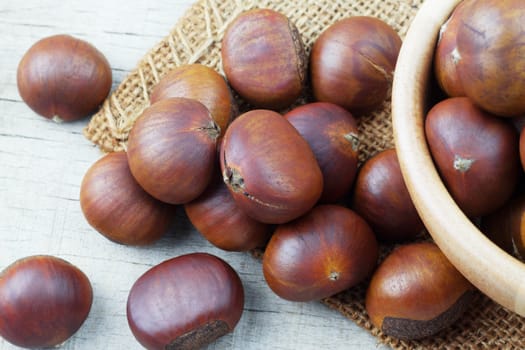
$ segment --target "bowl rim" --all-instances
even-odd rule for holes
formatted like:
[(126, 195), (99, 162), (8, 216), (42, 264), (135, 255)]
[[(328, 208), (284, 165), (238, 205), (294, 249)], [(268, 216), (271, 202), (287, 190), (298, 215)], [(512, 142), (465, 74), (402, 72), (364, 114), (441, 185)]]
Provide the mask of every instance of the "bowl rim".
[(392, 89), (392, 120), (394, 141), (402, 173), (411, 197), (418, 212), (432, 238), (455, 267), (478, 289), (496, 302), (520, 315), (525, 317), (525, 264), (504, 251), (488, 239), (465, 215), (455, 203), (441, 180), (432, 160), (426, 141), (424, 129), (425, 105), (425, 88), (428, 84), (432, 68), (434, 50), (441, 27), (461, 0), (426, 0), (414, 18), (408, 30), (399, 54)]

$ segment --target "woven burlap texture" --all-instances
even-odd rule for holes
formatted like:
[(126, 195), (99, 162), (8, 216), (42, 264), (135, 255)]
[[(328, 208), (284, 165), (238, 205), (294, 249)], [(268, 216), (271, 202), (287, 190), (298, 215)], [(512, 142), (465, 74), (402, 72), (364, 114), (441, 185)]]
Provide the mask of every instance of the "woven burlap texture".
[[(107, 99), (98, 113), (94, 115), (84, 131), (86, 137), (106, 152), (126, 149), (127, 136), (135, 120), (149, 104), (149, 93), (162, 77), (174, 67), (189, 63), (200, 63), (213, 68), (223, 75), (220, 51), (221, 38), (228, 23), (240, 13), (251, 8), (271, 8), (288, 16), (300, 30), (308, 54), (313, 43), (322, 31), (337, 20), (354, 15), (365, 15), (377, 17), (388, 23), (403, 37), (423, 0), (351, 0), (287, 1), (201, 0), (193, 5), (167, 36), (147, 53), (134, 69)], [(435, 348), (444, 349), (525, 349), (525, 323), (523, 318), (493, 302), (480, 293), (466, 315), (451, 328), (435, 336), (419, 341), (403, 341), (386, 336), (369, 322), (364, 305), (366, 282), (341, 294), (322, 300), (324, 304), (340, 312), (377, 337), (379, 341), (397, 349)], [(386, 101), (378, 111), (359, 117), (359, 129), (361, 141), (360, 160), (363, 161), (381, 150), (393, 147), (392, 127), (390, 116), (390, 102)], [(251, 108), (236, 96), (240, 112)], [(309, 102), (309, 89), (295, 104)], [(391, 248), (383, 247), (383, 255)]]

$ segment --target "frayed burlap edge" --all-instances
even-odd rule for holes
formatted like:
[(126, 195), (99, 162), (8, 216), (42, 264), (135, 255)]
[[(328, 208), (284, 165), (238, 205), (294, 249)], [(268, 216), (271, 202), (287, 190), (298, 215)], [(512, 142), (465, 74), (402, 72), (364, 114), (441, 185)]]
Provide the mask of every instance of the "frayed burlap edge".
[[(220, 42), (227, 24), (240, 13), (253, 7), (271, 8), (286, 14), (297, 26), (303, 38), (308, 54), (314, 41), (327, 26), (342, 18), (355, 15), (367, 15), (379, 18), (391, 25), (403, 37), (423, 0), (386, 0), (334, 1), (330, 0), (312, 1), (295, 1), (201, 0), (192, 6), (169, 34), (146, 54), (135, 68), (106, 100), (98, 113), (94, 115), (83, 134), (105, 152), (125, 150), (128, 135), (136, 119), (149, 104), (149, 95), (152, 89), (168, 71), (179, 65), (191, 63), (200, 63), (216, 69), (221, 74)], [(338, 311), (377, 337), (379, 341), (396, 349), (525, 349), (525, 323), (523, 318), (493, 302), (480, 292), (464, 317), (450, 328), (435, 336), (418, 341), (403, 341), (386, 336), (370, 323), (364, 305), (366, 286), (365, 282), (355, 288), (323, 300), (324, 304)], [(393, 147), (392, 127), (390, 116), (390, 101), (385, 101), (382, 107), (373, 113), (359, 117), (359, 128), (361, 141), (360, 160), (365, 160), (381, 150)], [(236, 96), (241, 113), (251, 107)], [(307, 89), (295, 105), (310, 101)], [(382, 247), (382, 257), (392, 247)]]

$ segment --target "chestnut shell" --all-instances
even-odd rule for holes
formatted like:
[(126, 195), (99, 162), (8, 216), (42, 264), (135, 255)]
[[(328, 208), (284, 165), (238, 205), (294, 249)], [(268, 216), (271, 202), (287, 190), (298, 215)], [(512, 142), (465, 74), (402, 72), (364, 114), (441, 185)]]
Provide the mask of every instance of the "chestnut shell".
[(184, 206), (187, 215), (190, 221), (201, 234), (211, 243), (215, 246), (224, 250), (231, 251), (245, 251), (257, 248), (261, 248), (265, 246), (271, 235), (273, 230), (272, 226), (257, 221), (245, 214), (236, 204), (231, 194), (222, 179), (219, 172), (218, 172), (204, 193), (194, 200)]
[(55, 35), (39, 40), (24, 54), (19, 64), (17, 72), (17, 83), (19, 92), (22, 98), (30, 108), (38, 114), (56, 121), (72, 121), (86, 116), (96, 111), (110, 92), (112, 81), (112, 74), (109, 63), (103, 54), (88, 42), (68, 35)]
[(107, 238), (117, 243), (131, 245), (143, 245), (151, 243), (161, 237), (170, 227), (173, 221), (175, 210), (174, 206), (158, 201), (143, 190), (133, 177), (128, 166), (127, 156), (125, 152), (115, 152), (106, 154), (89, 168), (82, 181), (80, 191), (80, 203), (83, 214), (90, 225)]
[(519, 156), (519, 140), (517, 131), (507, 120), (497, 117), (476, 107), (471, 100), (465, 97), (456, 97), (444, 100), (437, 104), (428, 112), (425, 124), (425, 131), (431, 154), (446, 186), (454, 200), (467, 216), (472, 217), (485, 215), (499, 208), (509, 199), (516, 188), (521, 171)]
[(379, 266), (373, 275), (367, 290), (365, 303), (366, 309), (372, 323), (386, 334), (401, 339), (417, 339), (430, 336), (448, 327), (458, 319), (469, 306), (473, 298), (475, 289), (448, 260), (435, 244), (428, 242), (422, 242), (400, 246), (390, 253)]
[(318, 38), (313, 45), (310, 57), (310, 72), (314, 98), (319, 101), (330, 102), (339, 105), (349, 110), (356, 115), (366, 113), (378, 107), (387, 97), (390, 90), (395, 66), (401, 45), (401, 40), (396, 31), (384, 22), (374, 17), (362, 16), (353, 16), (338, 21), (327, 28)]
[(376, 265), (378, 257), (378, 246), (374, 234), (369, 226), (361, 217), (351, 210), (340, 206), (332, 205), (319, 205), (300, 218), (289, 223), (278, 226), (266, 248), (263, 258), (263, 271), (265, 279), (270, 287), (276, 294), (285, 299), (295, 301), (307, 301), (316, 300), (333, 295), (355, 285), (368, 277)]
[(184, 204), (198, 197), (205, 189), (210, 181), (216, 164), (217, 154), (216, 144), (221, 130), (214, 121), (208, 109), (201, 103), (195, 100), (175, 97), (161, 100), (144, 110), (143, 114), (137, 119), (129, 135), (127, 152), (130, 169), (133, 176), (144, 189), (154, 197), (164, 202), (172, 204)]
[(162, 78), (152, 91), (150, 98), (150, 103), (153, 104), (160, 100), (173, 97), (181, 97), (193, 99), (202, 103), (210, 112), (213, 118), (223, 133), (237, 112), (237, 108), (229, 87), (224, 78), (217, 72), (211, 68), (201, 64), (186, 64), (175, 68)]
[(330, 103), (318, 102), (300, 106), (283, 115), (298, 131), (308, 143), (314, 154), (322, 172), (324, 186), (320, 201), (324, 203), (334, 203), (341, 199), (350, 189), (354, 181), (357, 171), (359, 144), (359, 134), (356, 120), (351, 113), (339, 106)]
[(221, 50), (223, 68), (226, 76), (233, 89), (244, 99), (257, 108), (282, 109), (293, 103), (300, 95), (303, 90), (307, 74), (307, 59), (302, 38), (296, 27), (285, 15), (270, 9), (253, 9), (240, 14), (229, 24), (223, 36)]
[(28, 348), (44, 348), (58, 346), (71, 337), (82, 325), (90, 312), (93, 296), (91, 285), (86, 275), (75, 266), (64, 260), (56, 257), (45, 255), (38, 255), (20, 259), (9, 266), (0, 274), (0, 335), (9, 342), (17, 346)]
[(358, 173), (353, 191), (352, 208), (366, 220), (371, 226), (379, 240), (393, 242), (403, 241), (414, 238), (425, 228), (409, 194), (403, 178), (395, 149), (387, 149), (376, 154), (364, 163)]
[(265, 110), (252, 110), (235, 119), (225, 133), (220, 153), (220, 162), (223, 178), (239, 208), (254, 219), (265, 223), (276, 224), (287, 222), (301, 216), (313, 207), (320, 197), (323, 187), (322, 174), (314, 155), (307, 142), (285, 118), (276, 112)]
[(242, 314), (244, 303), (244, 290), (239, 276), (231, 266), (218, 257), (205, 253), (192, 253), (173, 258), (153, 267), (141, 276), (132, 286), (127, 303), (127, 318), (132, 332), (138, 341), (149, 350), (171, 350), (196, 349), (210, 343), (234, 329)]

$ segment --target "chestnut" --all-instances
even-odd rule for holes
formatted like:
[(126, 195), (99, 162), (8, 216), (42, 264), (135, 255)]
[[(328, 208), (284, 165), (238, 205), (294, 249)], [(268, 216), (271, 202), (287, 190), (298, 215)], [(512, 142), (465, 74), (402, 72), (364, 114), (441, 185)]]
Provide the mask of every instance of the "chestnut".
[(307, 142), (289, 122), (280, 114), (267, 110), (253, 110), (243, 114), (233, 121), (224, 136), (220, 154), (220, 162), (223, 178), (237, 205), (248, 215), (256, 220), (271, 224), (280, 224), (294, 219), (304, 214), (314, 206), (320, 197), (323, 189), (323, 176), (314, 155)]
[(393, 78), (393, 74), (401, 44), (401, 39), (395, 30), (384, 22), (377, 18), (365, 16), (354, 16), (337, 21), (328, 27), (314, 42), (310, 56), (310, 71), (313, 93), (316, 100), (337, 104), (349, 110), (356, 115), (368, 112), (378, 107), (388, 96)]
[(510, 197), (517, 186), (521, 170), (518, 147), (519, 143), (518, 134), (513, 125), (506, 120), (497, 117), (475, 106), (469, 98), (463, 97), (456, 97), (444, 100), (435, 105), (428, 113), (425, 123), (425, 132), (431, 154), (446, 186), (454, 200), (467, 216), (472, 217), (483, 216), (495, 210), (504, 204)]
[(497, 245), (509, 254), (517, 254), (523, 259), (525, 259), (525, 194), (520, 194), (505, 203), (505, 205), (494, 212), (482, 218), (481, 223), (482, 232)]
[(341, 107), (330, 103), (318, 102), (299, 106), (283, 116), (296, 128), (303, 138), (307, 141), (317, 160), (323, 175), (324, 186), (320, 201), (326, 203), (334, 203), (341, 199), (350, 189), (354, 181), (357, 170), (359, 143), (359, 139), (357, 123), (352, 114)]
[(0, 275), (0, 335), (9, 342), (17, 346), (27, 348), (45, 348), (58, 346), (75, 334), (85, 321), (90, 311), (93, 297), (91, 284), (86, 275), (77, 267), (62, 259), (47, 255), (36, 255), (20, 259), (4, 269)]
[[(523, 169), (525, 170), (525, 128), (521, 128), (519, 140), (519, 148), (520, 162)], [(518, 118), (514, 118), (512, 119), (516, 119)]]
[(236, 204), (231, 194), (222, 179), (218, 172), (208, 187), (203, 194), (196, 199), (184, 205), (185, 211), (190, 221), (201, 234), (211, 243), (218, 248), (229, 251), (247, 251), (252, 249), (264, 247), (269, 239), (273, 231), (271, 226), (257, 221), (245, 214)]
[(467, 4), (476, 0), (464, 0), (458, 4), (447, 21), (441, 27), (437, 44), (434, 56), (434, 70), (437, 82), (443, 91), (450, 97), (456, 97), (465, 96), (461, 81), (458, 75), (457, 66), (461, 59), (457, 46), (457, 31), (462, 22), (464, 16), (466, 15), (465, 10)]
[(469, 15), (464, 16), (457, 32), (457, 47), (462, 60), (457, 68), (466, 96), (470, 97), (477, 105), (493, 114), (508, 117), (518, 116), (525, 113), (525, 86), (522, 82), (525, 78), (525, 71), (523, 61), (523, 19), (525, 15), (525, 8), (520, 0), (477, 0), (469, 3), (464, 11)]
[(214, 120), (219, 127), (222, 133), (224, 132), (236, 113), (236, 105), (228, 85), (223, 77), (213, 69), (201, 64), (186, 64), (175, 68), (162, 78), (152, 91), (150, 98), (150, 103), (153, 104), (160, 100), (172, 97), (183, 97), (193, 99), (202, 103), (210, 112)]
[(239, 276), (231, 266), (218, 257), (204, 253), (192, 253), (173, 258), (155, 266), (146, 272), (135, 282), (130, 291), (127, 302), (127, 317), (130, 328), (137, 341), (149, 350), (180, 349), (198, 349), (233, 331), (242, 314), (244, 303), (244, 290)]
[(289, 18), (279, 12), (269, 9), (252, 9), (237, 16), (227, 27), (222, 40), (221, 52), (223, 68), (227, 79), (235, 91), (244, 99), (255, 107), (278, 110), (291, 105), (301, 94), (305, 84), (307, 73), (307, 59), (301, 35)]
[(91, 44), (83, 40), (67, 35), (55, 35), (38, 40), (24, 55), (19, 64), (17, 72), (17, 85), (21, 97), (30, 108), (38, 114), (55, 121), (71, 121), (79, 119), (95, 112), (109, 94), (112, 82), (112, 73), (108, 62), (104, 55)]
[(378, 246), (373, 232), (370, 227), (361, 217), (351, 210), (338, 205), (321, 205), (314, 208), (307, 214), (289, 223), (279, 225), (267, 246), (263, 258), (263, 269), (264, 277), (271, 289), (282, 298), (293, 301), (309, 301), (316, 300), (330, 296), (354, 286), (368, 277), (376, 265), (378, 257)]
[(473, 300), (475, 289), (448, 260), (434, 243), (422, 242), (400, 246), (392, 251), (379, 266), (373, 275), (366, 293), (365, 306), (371, 322), (385, 334), (401, 339), (418, 339), (433, 335), (454, 323), (465, 311)]
[(352, 202), (352, 208), (366, 220), (371, 226), (379, 240), (389, 242), (405, 241), (414, 238), (423, 231), (424, 226), (409, 194), (402, 175), (395, 149), (387, 149), (376, 154), (367, 160), (359, 170), (353, 191)]
[(173, 204), (182, 204), (197, 198), (205, 189), (210, 181), (216, 162), (216, 144), (221, 130), (214, 121), (207, 108), (201, 103), (195, 100), (175, 97), (161, 100), (145, 109), (141, 116), (137, 119), (129, 135), (127, 150), (129, 164), (132, 175), (145, 190), (154, 197), (162, 201)]
[(80, 189), (80, 203), (82, 211), (89, 224), (108, 239), (121, 244), (132, 245), (143, 245), (148, 244), (160, 238), (170, 227), (174, 217), (174, 206), (159, 201), (146, 193), (134, 179), (129, 169), (126, 152), (114, 152), (105, 155), (91, 166), (84, 176)]

